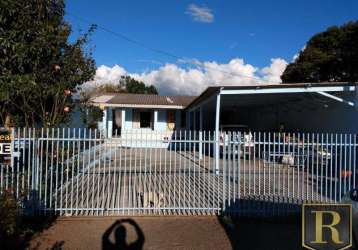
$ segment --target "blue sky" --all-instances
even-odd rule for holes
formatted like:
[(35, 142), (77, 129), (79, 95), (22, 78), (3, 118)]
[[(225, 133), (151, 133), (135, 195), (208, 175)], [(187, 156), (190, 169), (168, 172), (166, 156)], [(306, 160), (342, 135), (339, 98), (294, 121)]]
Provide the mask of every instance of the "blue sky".
[[(243, 66), (250, 65), (256, 69), (252, 76), (260, 76), (264, 67), (269, 67), (273, 58), (280, 58), (289, 63), (295, 54), (301, 49), (312, 35), (323, 30), (332, 25), (341, 25), (348, 21), (358, 19), (358, 1), (354, 0), (337, 1), (327, 0), (286, 0), (256, 1), (165, 1), (161, 0), (141, 1), (119, 1), (115, 0), (99, 1), (77, 0), (67, 2), (66, 10), (71, 13), (65, 17), (73, 26), (74, 36), (80, 29), (85, 30), (89, 25), (71, 15), (76, 15), (87, 19), (110, 30), (123, 34), (148, 46), (169, 52), (179, 57), (194, 59), (200, 62), (216, 62), (215, 66), (226, 65), (233, 59), (240, 59)], [(195, 65), (177, 63), (178, 60), (150, 51), (121, 39), (98, 28), (92, 38), (91, 45), (94, 46), (94, 57), (98, 66), (105, 65), (110, 68), (117, 65), (129, 74), (137, 75), (157, 70), (167, 64), (172, 64), (188, 73), (188, 68), (195, 68)], [(149, 82), (155, 84), (155, 80), (146, 78)], [(198, 70), (206, 73), (205, 67)]]

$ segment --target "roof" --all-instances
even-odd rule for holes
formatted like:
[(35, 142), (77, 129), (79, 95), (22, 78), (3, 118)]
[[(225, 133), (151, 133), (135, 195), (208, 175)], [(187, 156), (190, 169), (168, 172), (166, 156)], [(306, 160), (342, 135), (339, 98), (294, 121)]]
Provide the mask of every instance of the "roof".
[(238, 93), (242, 94), (265, 93), (296, 93), (302, 92), (303, 89), (308, 91), (311, 89), (317, 91), (318, 89), (321, 91), (327, 91), (336, 89), (335, 87), (345, 90), (349, 90), (349, 87), (353, 86), (357, 86), (358, 83), (354, 82), (323, 82), (321, 83), (300, 83), (278, 84), (266, 84), (268, 85), (261, 84), (233, 85), (223, 86), (225, 85), (211, 86), (209, 87), (190, 103), (188, 105), (186, 108), (191, 108), (196, 105), (209, 98), (214, 94), (221, 92), (221, 94)]
[(183, 109), (197, 97), (193, 96), (165, 96), (146, 94), (127, 94), (120, 93), (116, 94), (110, 94), (102, 95), (92, 98), (91, 103), (101, 105), (109, 107), (127, 107), (150, 108), (166, 108)]
[(144, 108), (149, 108), (188, 109), (199, 104), (217, 93), (226, 94), (242, 94), (279, 93), (283, 94), (288, 93), (314, 92), (321, 91), (335, 91), (338, 89), (341, 91), (351, 90), (350, 86), (358, 86), (355, 82), (350, 83), (346, 82), (323, 82), (321, 83), (301, 83), (279, 84), (269, 84), (265, 85), (261, 84), (233, 85), (225, 86), (221, 85), (208, 87), (200, 96), (165, 96), (146, 94), (137, 94), (119, 93), (99, 95), (91, 99), (91, 102), (95, 105), (102, 105), (108, 107), (121, 107)]

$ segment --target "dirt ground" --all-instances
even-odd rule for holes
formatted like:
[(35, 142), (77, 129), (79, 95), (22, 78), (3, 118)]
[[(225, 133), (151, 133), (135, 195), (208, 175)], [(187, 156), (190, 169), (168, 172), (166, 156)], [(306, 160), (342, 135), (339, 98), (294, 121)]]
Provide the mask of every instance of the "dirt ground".
[(299, 221), (264, 222), (248, 220), (234, 221), (230, 219), (220, 218), (214, 216), (192, 217), (179, 216), (175, 217), (156, 217), (75, 217), (58, 219), (51, 227), (35, 237), (31, 242), (30, 249), (157, 249), (244, 249), (286, 250), (300, 249), (300, 225)]
[[(124, 246), (118, 241), (114, 249), (231, 249), (231, 243), (224, 229), (221, 225), (216, 217), (132, 217), (128, 222), (126, 217), (68, 218), (58, 219), (50, 228), (35, 237), (31, 242), (30, 249), (49, 249), (60, 246), (64, 249), (113, 249), (110, 245), (102, 246), (102, 239), (107, 229), (117, 221), (122, 221), (125, 229), (121, 231), (121, 239), (125, 238), (128, 246)], [(143, 245), (137, 244), (129, 245), (137, 240), (138, 235), (133, 224), (137, 225), (139, 230), (143, 232)], [(110, 241), (114, 243), (115, 239), (116, 229), (110, 234)]]

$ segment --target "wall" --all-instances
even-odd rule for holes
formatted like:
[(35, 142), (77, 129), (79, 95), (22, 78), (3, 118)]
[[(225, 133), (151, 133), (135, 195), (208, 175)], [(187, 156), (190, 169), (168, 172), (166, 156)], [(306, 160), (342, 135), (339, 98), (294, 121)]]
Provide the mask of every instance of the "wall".
[[(155, 125), (154, 126), (154, 130), (157, 131), (162, 131), (169, 130), (167, 122), (167, 110), (164, 109), (160, 110), (159, 108), (157, 115), (157, 121)], [(129, 108), (125, 108), (125, 130), (134, 129), (133, 124), (133, 113), (134, 115), (133, 109)], [(178, 129), (181, 127), (181, 112), (185, 112), (184, 111), (178, 110), (174, 110), (175, 120), (175, 128)], [(153, 116), (153, 120), (154, 122), (154, 118)]]
[(129, 130), (122, 130), (121, 137), (121, 145), (124, 146), (128, 147), (147, 148), (168, 148), (170, 139), (173, 138), (173, 131), (154, 131), (150, 129), (131, 129)]
[(180, 129), (181, 127), (181, 113), (185, 111), (177, 110), (175, 112), (175, 129)]

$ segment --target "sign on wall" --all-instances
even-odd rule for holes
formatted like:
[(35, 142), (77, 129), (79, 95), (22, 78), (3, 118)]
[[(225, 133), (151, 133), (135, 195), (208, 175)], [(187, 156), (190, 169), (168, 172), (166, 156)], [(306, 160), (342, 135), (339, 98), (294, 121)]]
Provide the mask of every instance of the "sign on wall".
[(9, 130), (0, 129), (0, 163), (5, 163), (9, 161), (11, 157), (12, 151), (12, 136)]
[(0, 141), (0, 155), (11, 155), (11, 143), (1, 143)]

